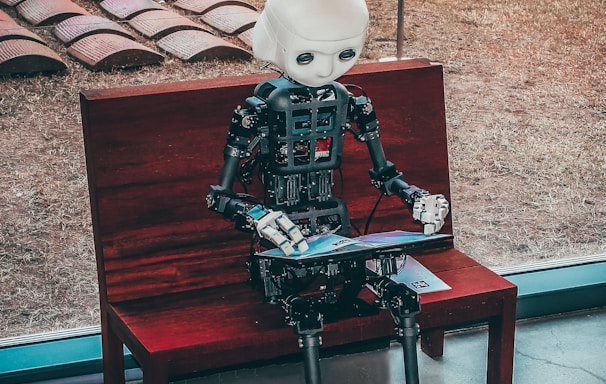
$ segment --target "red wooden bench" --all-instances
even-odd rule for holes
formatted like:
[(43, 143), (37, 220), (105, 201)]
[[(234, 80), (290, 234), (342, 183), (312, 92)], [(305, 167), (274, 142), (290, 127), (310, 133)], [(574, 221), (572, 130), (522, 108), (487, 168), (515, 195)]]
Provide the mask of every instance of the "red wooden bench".
[[(249, 275), (245, 268), (251, 236), (234, 230), (232, 224), (206, 208), (205, 197), (209, 185), (216, 183), (222, 166), (222, 154), (227, 129), (234, 108), (252, 94), (255, 85), (273, 74), (81, 92), (81, 103), (101, 301), (104, 374), (106, 384), (124, 381), (124, 344), (142, 367), (144, 383), (166, 383), (170, 376), (219, 368), (299, 353), (294, 331), (283, 323), (283, 309), (263, 302), (261, 293), (246, 285)], [(403, 172), (407, 181), (437, 193), (442, 193), (450, 200), (442, 66), (416, 60), (358, 65), (341, 82), (361, 85), (371, 98), (382, 127), (382, 141), (388, 158)], [(487, 383), (511, 383), (516, 299), (517, 288), (448, 244), (439, 249), (412, 254), (453, 289), (422, 295), (422, 312), (417, 318), (421, 328), (421, 349), (433, 357), (442, 355), (444, 329), (469, 322), (488, 322), (489, 328)], [(337, 180), (335, 190), (348, 202), (352, 222), (362, 229), (379, 192), (370, 185), (368, 170), (371, 166), (365, 147), (349, 137), (344, 152), (342, 189)], [(325, 325), (322, 348), (394, 337), (392, 318), (387, 310), (376, 316), (350, 319)], [(399, 199), (383, 199), (372, 222), (370, 233), (397, 229), (421, 231)], [(452, 232), (450, 216), (443, 232)]]

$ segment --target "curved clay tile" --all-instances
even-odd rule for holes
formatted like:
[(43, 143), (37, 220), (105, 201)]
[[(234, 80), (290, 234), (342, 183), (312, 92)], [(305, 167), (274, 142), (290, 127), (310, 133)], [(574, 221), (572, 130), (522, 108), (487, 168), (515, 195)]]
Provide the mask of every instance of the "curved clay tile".
[(183, 30), (171, 34), (159, 40), (157, 46), (170, 54), (175, 56), (185, 61), (191, 62), (214, 58), (229, 59), (227, 58), (247, 59), (251, 59), (251, 53), (235, 45), (204, 31), (192, 30)]
[(95, 34), (104, 33), (121, 35), (134, 40), (135, 38), (132, 34), (117, 23), (101, 16), (87, 15), (83, 15), (70, 18), (56, 25), (53, 31), (56, 37), (65, 44), (71, 44), (78, 40), (90, 35)]
[(79, 15), (89, 15), (89, 12), (83, 8), (69, 0), (54, 0), (50, 1), (46, 0), (25, 0), (19, 4), (16, 8), (19, 14), (30, 23), (36, 26), (54, 24), (62, 21), (68, 18)]
[(84, 64), (88, 68), (93, 70), (108, 71), (117, 68), (124, 68), (141, 66), (161, 63), (165, 57), (137, 42), (120, 35), (112, 34), (95, 34), (83, 38), (72, 44), (67, 50), (70, 55)]
[(9, 6), (15, 6), (23, 1), (24, 0), (0, 0), (0, 3), (2, 3)]
[(57, 72), (65, 70), (67, 66), (56, 53), (46, 46), (30, 40), (19, 39), (0, 41), (0, 74), (5, 75), (16, 74), (49, 73)]
[(240, 0), (177, 0), (173, 5), (178, 8), (179, 8), (198, 14), (203, 14), (216, 8), (221, 6), (230, 5), (238, 5), (246, 7), (256, 11), (256, 8), (252, 5), (244, 1)]
[(238, 34), (254, 26), (260, 14), (255, 11), (245, 7), (232, 5), (227, 5), (212, 10), (201, 16), (201, 20), (205, 23), (222, 32), (228, 34)]
[(152, 10), (164, 10), (166, 9), (156, 2), (152, 0), (104, 0), (99, 5), (107, 12), (119, 19), (129, 19), (141, 13)]
[(5, 21), (0, 18), (0, 41), (15, 39), (24, 39), (34, 41), (46, 45), (46, 43), (41, 37), (34, 33), (30, 31), (26, 28), (19, 25), (12, 21)]
[(250, 28), (242, 32), (238, 35), (238, 39), (243, 42), (243, 43), (249, 47), (252, 47), (252, 40), (253, 28)]
[(198, 30), (207, 30), (203, 25), (177, 13), (169, 11), (155, 10), (151, 10), (140, 14), (134, 17), (129, 21), (129, 25), (146, 37), (156, 39), (161, 38), (171, 33), (181, 30), (189, 30), (193, 29)]
[(15, 24), (17, 24), (17, 22), (8, 14), (0, 9), (0, 21), (9, 21)]

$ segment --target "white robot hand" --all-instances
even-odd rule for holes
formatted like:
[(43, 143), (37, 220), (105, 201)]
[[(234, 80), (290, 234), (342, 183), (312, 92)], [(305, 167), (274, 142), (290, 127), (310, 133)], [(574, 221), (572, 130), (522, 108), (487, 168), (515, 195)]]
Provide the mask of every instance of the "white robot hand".
[(415, 201), (413, 208), (413, 218), (424, 224), (424, 234), (428, 235), (436, 233), (441, 229), (449, 212), (449, 202), (445, 199), (443, 195), (430, 195), (426, 196), (422, 196)]
[(281, 249), (286, 256), (290, 256), (294, 251), (295, 246), (301, 254), (306, 251), (309, 247), (299, 228), (290, 220), (284, 212), (271, 210), (264, 208), (259, 204), (247, 212), (247, 214), (259, 235), (263, 238), (268, 240)]

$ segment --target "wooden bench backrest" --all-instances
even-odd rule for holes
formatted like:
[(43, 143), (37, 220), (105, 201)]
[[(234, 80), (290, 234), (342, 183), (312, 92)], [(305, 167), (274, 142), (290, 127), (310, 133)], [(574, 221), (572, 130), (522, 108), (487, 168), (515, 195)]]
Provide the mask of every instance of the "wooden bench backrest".
[[(270, 74), (115, 89), (82, 91), (81, 102), (88, 176), (99, 279), (102, 301), (117, 302), (245, 281), (249, 278), (244, 265), (249, 252), (250, 236), (233, 230), (233, 224), (207, 209), (205, 199), (209, 185), (217, 183), (222, 166), (224, 144), (233, 109), (251, 95), (256, 84), (275, 75)], [(373, 102), (381, 125), (381, 137), (388, 159), (395, 163), (408, 182), (450, 197), (442, 67), (415, 60), (386, 63), (375, 63), (356, 66), (341, 82), (362, 86)], [(352, 221), (361, 231), (378, 197), (378, 191), (370, 185), (368, 170), (372, 166), (365, 145), (357, 142), (347, 133), (342, 169), (343, 183), (337, 171), (334, 191), (348, 203)], [(397, 198), (383, 198), (369, 232), (397, 229), (420, 231), (422, 226), (413, 223), (409, 212)], [(450, 218), (443, 231), (451, 233)]]

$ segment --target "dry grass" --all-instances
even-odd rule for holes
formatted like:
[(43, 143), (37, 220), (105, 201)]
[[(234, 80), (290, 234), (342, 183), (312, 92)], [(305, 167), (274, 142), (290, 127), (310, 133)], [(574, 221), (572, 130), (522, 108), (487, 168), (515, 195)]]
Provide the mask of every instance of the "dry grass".
[[(444, 64), (451, 163), (453, 216), (458, 247), (486, 265), (513, 265), (537, 260), (606, 252), (606, 211), (606, 32), (605, 1), (587, 0), (454, 1), (412, 0), (406, 2), (405, 51), (410, 57), (426, 57)], [(69, 59), (47, 28), (36, 30), (69, 62), (67, 75), (0, 79), (0, 323), (0, 337), (94, 324), (98, 323), (97, 286), (77, 92), (84, 88), (101, 88), (174, 81), (259, 72), (257, 62), (211, 62), (188, 64), (169, 59), (161, 66), (94, 74)], [(395, 54), (396, 1), (369, 0), (372, 22), (365, 57), (366, 61)], [(78, 0), (93, 13), (101, 14), (92, 1)]]

